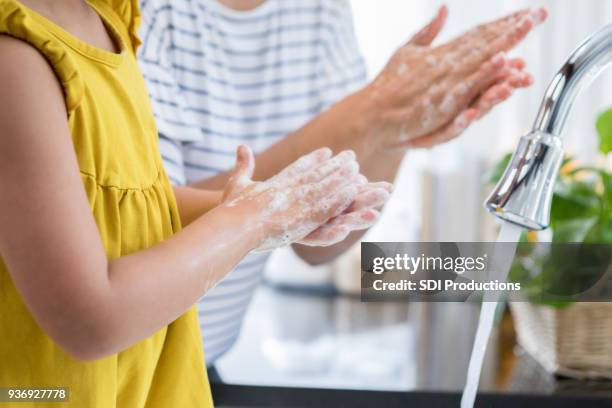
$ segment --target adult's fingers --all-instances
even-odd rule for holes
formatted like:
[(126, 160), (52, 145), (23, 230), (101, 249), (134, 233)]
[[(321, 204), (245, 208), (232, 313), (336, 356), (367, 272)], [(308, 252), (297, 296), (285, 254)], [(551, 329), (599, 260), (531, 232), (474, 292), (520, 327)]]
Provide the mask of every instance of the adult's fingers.
[(536, 9), (521, 18), (514, 24), (510, 28), (510, 29), (494, 40), (490, 42), (490, 47), (486, 47), (484, 50), (486, 56), (491, 56), (499, 52), (508, 51), (513, 48), (524, 39), (527, 34), (535, 27), (544, 22), (548, 15), (545, 9)]
[(486, 89), (508, 70), (507, 60), (504, 53), (499, 53), (479, 67), (479, 69), (468, 77), (465, 81), (458, 84), (453, 90), (453, 92), (457, 98), (463, 98), (464, 101), (468, 102), (472, 100), (485, 89)]
[(462, 81), (452, 86), (450, 91), (445, 87), (440, 88), (432, 98), (443, 118), (443, 123), (453, 117), (460, 111), (469, 105), (472, 100), (485, 89), (486, 89), (500, 77), (502, 70), (506, 67), (507, 61), (504, 54), (500, 53), (495, 56), (485, 63), (475, 72)]
[(527, 87), (533, 84), (533, 76), (529, 73), (516, 70), (511, 70), (504, 78), (503, 76), (503, 81), (497, 81), (500, 82), (505, 82), (514, 88), (522, 88)]
[(455, 67), (454, 71), (457, 76), (466, 75), (475, 70), (484, 62), (500, 52), (506, 52), (510, 50), (523, 40), (532, 29), (546, 19), (547, 14), (544, 9), (538, 9), (529, 11), (529, 13), (507, 27), (498, 35), (494, 38), (484, 41), (479, 40), (465, 41), (454, 48), (447, 51), (447, 58), (455, 62)]
[(531, 85), (533, 78), (530, 74), (524, 71), (526, 65), (524, 60), (521, 58), (508, 59), (504, 67), (504, 68), (499, 71), (495, 79), (496, 84), (506, 81), (515, 87), (523, 87)]
[(466, 49), (472, 49), (481, 47), (507, 31), (509, 27), (519, 21), (519, 19), (529, 14), (531, 9), (526, 8), (502, 17), (493, 21), (481, 24), (465, 32), (449, 42), (438, 47), (438, 50), (443, 53), (458, 51), (463, 54)]
[(439, 130), (425, 136), (407, 141), (397, 146), (399, 148), (428, 148), (448, 141), (458, 136), (477, 119), (478, 113), (476, 109), (468, 108), (457, 116), (452, 122)]
[(441, 31), (446, 21), (448, 14), (448, 8), (445, 6), (443, 6), (438, 9), (436, 16), (426, 26), (413, 36), (409, 42), (409, 44), (420, 46), (429, 46), (438, 35)]
[(531, 83), (531, 77), (529, 74), (527, 82), (522, 82), (516, 83), (511, 77), (505, 80), (494, 84), (481, 95), (464, 111), (452, 122), (448, 125), (433, 133), (413, 140), (408, 141), (399, 146), (403, 148), (411, 147), (414, 148), (427, 148), (451, 140), (459, 135), (475, 121), (481, 118), (487, 114), (496, 106), (504, 102), (512, 95), (515, 89), (527, 86)]
[(516, 23), (511, 24), (503, 33), (483, 46), (477, 47), (471, 47), (469, 43), (465, 43), (464, 47), (469, 47), (462, 49), (461, 54), (466, 55), (458, 65), (459, 70), (463, 70), (469, 72), (484, 61), (501, 52), (509, 51), (522, 41), (533, 28), (543, 22), (547, 16), (547, 12), (543, 9), (537, 9), (520, 18)]
[(495, 106), (506, 100), (512, 95), (514, 87), (509, 83), (506, 82), (494, 85), (480, 96), (471, 107), (477, 111), (477, 120), (485, 115)]
[(526, 64), (524, 59), (520, 57), (516, 57), (508, 60), (508, 67), (516, 69), (521, 70), (525, 68)]

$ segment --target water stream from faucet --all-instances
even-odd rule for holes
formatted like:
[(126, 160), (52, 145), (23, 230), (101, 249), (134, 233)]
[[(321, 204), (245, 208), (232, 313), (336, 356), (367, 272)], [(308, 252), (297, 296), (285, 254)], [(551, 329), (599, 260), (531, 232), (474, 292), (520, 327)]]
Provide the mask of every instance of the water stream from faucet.
[[(486, 294), (482, 303), (476, 335), (468, 368), (466, 385), (465, 385), (461, 401), (461, 408), (473, 408), (475, 401), (487, 344), (493, 328), (498, 301), (487, 300), (488, 296)], [(518, 242), (523, 228), (508, 222), (504, 222), (499, 233), (492, 262), (494, 278), (501, 282), (505, 282), (513, 260)], [(514, 243), (514, 247), (508, 248), (509, 243)]]

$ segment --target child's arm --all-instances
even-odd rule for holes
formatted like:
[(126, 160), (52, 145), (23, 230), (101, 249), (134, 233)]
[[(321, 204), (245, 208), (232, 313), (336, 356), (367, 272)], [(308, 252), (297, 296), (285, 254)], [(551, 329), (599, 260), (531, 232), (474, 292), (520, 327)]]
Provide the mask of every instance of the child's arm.
[(222, 203), (222, 199), (223, 191), (213, 190), (205, 190), (184, 186), (175, 186), (174, 191), (183, 227), (194, 221), (201, 216)]
[(348, 154), (330, 160), (331, 151), (320, 150), (291, 166), (269, 182), (251, 183), (248, 176), (253, 171), (253, 158), (243, 149), (228, 190), (230, 202), (216, 208), (194, 221), (170, 239), (151, 248), (111, 261), (107, 259), (82, 183), (67, 121), (63, 93), (54, 74), (43, 57), (28, 44), (0, 35), (0, 59), (11, 64), (0, 64), (0, 211), (0, 254), (19, 292), (37, 322), (60, 346), (79, 359), (96, 359), (115, 353), (149, 336), (181, 315), (241, 260), (251, 250), (273, 247), (296, 241), (347, 210), (364, 181), (358, 174), (354, 155)]

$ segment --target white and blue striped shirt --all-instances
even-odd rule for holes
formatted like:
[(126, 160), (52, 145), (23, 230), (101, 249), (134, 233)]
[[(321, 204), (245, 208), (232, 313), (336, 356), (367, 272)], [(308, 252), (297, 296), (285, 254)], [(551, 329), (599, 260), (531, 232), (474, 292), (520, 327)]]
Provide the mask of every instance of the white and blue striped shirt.
[[(232, 168), (238, 144), (247, 144), (258, 154), (300, 127), (330, 105), (365, 83), (366, 69), (355, 38), (349, 0), (268, 0), (252, 11), (234, 11), (213, 0), (141, 0), (143, 23), (140, 35), (143, 42), (140, 52), (141, 67), (147, 83), (160, 136), (160, 149), (170, 179), (176, 184), (184, 184), (207, 178)], [(267, 254), (252, 254), (198, 302), (200, 321), (207, 362), (209, 366), (232, 346), (238, 336), (243, 317), (254, 290), (260, 281)]]

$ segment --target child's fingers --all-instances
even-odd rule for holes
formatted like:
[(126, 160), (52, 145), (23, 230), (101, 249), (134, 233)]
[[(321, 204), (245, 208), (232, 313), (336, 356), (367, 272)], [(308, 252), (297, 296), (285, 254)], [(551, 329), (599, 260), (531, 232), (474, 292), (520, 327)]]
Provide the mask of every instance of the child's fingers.
[(237, 150), (236, 157), (236, 162), (234, 168), (225, 188), (224, 196), (225, 198), (229, 197), (248, 186), (252, 182), (252, 178), (255, 166), (255, 162), (253, 154), (250, 148), (245, 145), (240, 145)]
[(366, 185), (363, 190), (360, 191), (354, 201), (345, 212), (353, 212), (365, 209), (374, 209), (382, 207), (390, 197), (390, 192), (388, 189)]
[(364, 191), (377, 188), (386, 190), (387, 192), (392, 193), (394, 189), (394, 188), (393, 184), (388, 182), (383, 181), (381, 182), (376, 182), (368, 183), (368, 184), (361, 187), (359, 191), (361, 192)]
[(301, 157), (293, 163), (288, 166), (271, 179), (276, 183), (287, 183), (294, 180), (304, 173), (309, 171), (324, 162), (328, 161), (333, 155), (331, 149), (325, 147), (316, 150), (308, 154)]
[(349, 162), (347, 165), (337, 170), (332, 174), (325, 176), (324, 179), (314, 183), (307, 181), (305, 193), (303, 197), (314, 207), (334, 207), (331, 203), (335, 198), (338, 192), (348, 186), (353, 186), (357, 192), (359, 187), (367, 183), (367, 179), (358, 173), (358, 165), (354, 162)]
[(249, 182), (252, 177), (254, 172), (255, 164), (254, 156), (252, 150), (248, 146), (244, 145), (240, 145), (237, 150), (237, 157), (233, 175), (243, 179), (249, 180)]
[(362, 230), (371, 227), (378, 219), (381, 213), (377, 210), (372, 208), (366, 208), (358, 211), (343, 214), (333, 219), (330, 223), (330, 225), (343, 225), (354, 231), (355, 230)]
[(324, 226), (320, 227), (298, 242), (299, 244), (309, 246), (331, 246), (344, 240), (350, 233), (350, 228), (340, 225), (338, 226)]
[(358, 193), (358, 186), (354, 184), (345, 184), (335, 181), (323, 187), (326, 188), (331, 188), (326, 194), (319, 197), (311, 204), (310, 217), (315, 221), (321, 224), (325, 223), (329, 220), (343, 213), (354, 200)]
[(328, 223), (322, 226), (303, 239), (300, 243), (305, 245), (318, 246), (327, 246), (335, 244), (344, 240), (350, 232), (354, 231), (367, 229), (374, 225), (380, 216), (380, 212), (373, 209), (365, 209), (363, 210), (341, 215), (333, 219)]
[(301, 174), (296, 177), (295, 182), (303, 184), (312, 183), (320, 181), (332, 174), (344, 168), (349, 168), (357, 172), (360, 167), (356, 161), (356, 156), (354, 152), (349, 150), (347, 150), (340, 153), (334, 157), (320, 163), (316, 166), (312, 168), (307, 172)]

